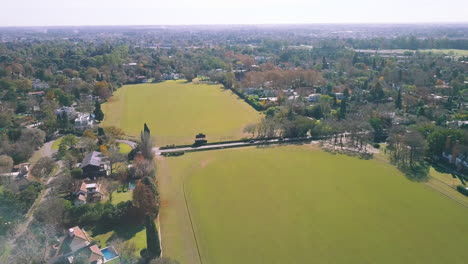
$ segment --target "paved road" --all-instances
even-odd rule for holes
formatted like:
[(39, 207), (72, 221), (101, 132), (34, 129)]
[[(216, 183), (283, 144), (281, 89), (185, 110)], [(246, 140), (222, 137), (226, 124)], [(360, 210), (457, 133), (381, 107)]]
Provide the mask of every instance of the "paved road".
[[(231, 143), (212, 145), (205, 145), (197, 147), (187, 147), (171, 149), (167, 149), (161, 150), (158, 148), (153, 148), (153, 151), (157, 154), (155, 155), (160, 155), (163, 153), (168, 153), (172, 152), (198, 150), (214, 148), (224, 148), (235, 147), (254, 146), (256, 145), (281, 143), (296, 142), (299, 140), (297, 139), (285, 139), (281, 140), (277, 139), (274, 139), (270, 140), (254, 140), (247, 142), (241, 142)], [(304, 138), (304, 141), (311, 140), (312, 138), (308, 137), (310, 138)]]
[(117, 142), (122, 143), (124, 143), (130, 145), (133, 149), (136, 148), (137, 144), (137, 143), (132, 141), (126, 140), (117, 140)]

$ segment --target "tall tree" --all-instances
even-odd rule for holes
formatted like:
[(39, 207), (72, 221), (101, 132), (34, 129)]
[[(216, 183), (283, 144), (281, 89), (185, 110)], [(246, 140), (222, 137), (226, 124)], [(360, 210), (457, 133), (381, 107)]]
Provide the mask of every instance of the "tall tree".
[(144, 123), (144, 132), (149, 135), (150, 135), (150, 130), (146, 123)]
[(160, 257), (161, 253), (161, 250), (159, 237), (157, 229), (153, 219), (150, 215), (146, 215), (146, 225), (147, 247), (147, 251), (150, 258), (156, 258)]
[(395, 107), (400, 110), (402, 109), (402, 99), (401, 88), (400, 90), (399, 88), (398, 93), (395, 103)]
[(95, 103), (95, 107), (94, 111), (95, 119), (98, 121), (102, 121), (104, 118), (104, 114), (101, 108), (101, 104), (97, 101)]

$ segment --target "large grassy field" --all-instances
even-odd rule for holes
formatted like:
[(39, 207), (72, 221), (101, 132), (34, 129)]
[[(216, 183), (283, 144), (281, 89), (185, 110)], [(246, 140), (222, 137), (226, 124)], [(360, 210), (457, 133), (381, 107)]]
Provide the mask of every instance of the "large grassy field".
[[(159, 179), (162, 198), (162, 206), (160, 215), (164, 255), (178, 259), (182, 263), (199, 263), (197, 243), (204, 264), (255, 263), (465, 263), (468, 258), (467, 242), (468, 209), (421, 183), (411, 182), (392, 166), (381, 160), (363, 160), (341, 155), (333, 155), (309, 146), (290, 146), (269, 148), (248, 148), (191, 153), (177, 158), (161, 158), (158, 162), (160, 172)], [(197, 244), (192, 232), (192, 225), (195, 230)], [(184, 200), (188, 201), (189, 213)]]
[(228, 90), (221, 89), (219, 85), (213, 85), (190, 83), (183, 81), (167, 81), (162, 83), (150, 84), (127, 85), (119, 89), (109, 101), (102, 106), (105, 113), (104, 125), (114, 125), (121, 128), (129, 135), (138, 136), (143, 127), (143, 123), (147, 123), (156, 139), (156, 145), (161, 146), (169, 144), (192, 144), (196, 134), (202, 132), (206, 134), (209, 141), (229, 140), (238, 139), (244, 136), (243, 129), (246, 124), (259, 121), (260, 114)]

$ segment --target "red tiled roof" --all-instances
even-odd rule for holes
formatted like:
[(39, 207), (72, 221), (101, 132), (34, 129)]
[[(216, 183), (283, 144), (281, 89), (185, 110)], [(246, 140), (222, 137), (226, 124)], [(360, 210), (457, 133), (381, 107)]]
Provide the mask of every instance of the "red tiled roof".
[(85, 231), (80, 228), (81, 227), (76, 226), (72, 228), (74, 232), (74, 236), (78, 238), (80, 238), (87, 241), (91, 241), (90, 240)]

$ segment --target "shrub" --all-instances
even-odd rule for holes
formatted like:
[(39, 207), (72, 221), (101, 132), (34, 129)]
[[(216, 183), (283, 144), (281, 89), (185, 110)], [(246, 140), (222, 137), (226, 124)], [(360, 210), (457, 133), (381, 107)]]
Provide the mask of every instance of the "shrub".
[(380, 147), (380, 144), (376, 143), (372, 145), (374, 146), (373, 147), (377, 149), (381, 148)]
[(71, 172), (72, 177), (77, 178), (82, 178), (83, 176), (83, 170), (80, 168), (74, 168)]
[(468, 196), (468, 190), (466, 186), (462, 185), (458, 185), (457, 188), (457, 190), (461, 193), (466, 196)]

